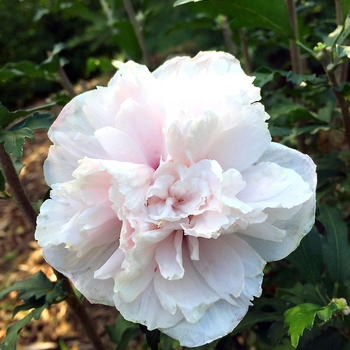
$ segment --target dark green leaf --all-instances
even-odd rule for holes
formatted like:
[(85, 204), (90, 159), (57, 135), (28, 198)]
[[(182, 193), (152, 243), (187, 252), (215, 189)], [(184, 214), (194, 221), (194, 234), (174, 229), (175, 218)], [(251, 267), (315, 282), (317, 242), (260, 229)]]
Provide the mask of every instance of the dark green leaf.
[(297, 74), (291, 71), (289, 72), (288, 72), (286, 80), (291, 82), (295, 85), (300, 86), (300, 84), (307, 82), (311, 83), (312, 84), (326, 83), (327, 82), (327, 78), (325, 76), (317, 77), (316, 78), (316, 74), (305, 75), (301, 74)]
[(18, 332), (30, 322), (32, 318), (38, 320), (40, 317), (43, 310), (51, 304), (62, 301), (65, 297), (65, 293), (63, 289), (63, 279), (54, 284), (40, 271), (26, 280), (17, 282), (12, 286), (0, 292), (0, 299), (2, 298), (8, 293), (12, 291), (19, 291), (19, 297), (25, 301), (22, 305), (18, 306), (14, 309), (13, 315), (22, 310), (28, 310), (31, 308), (35, 308), (31, 312), (22, 319), (10, 326), (7, 330), (5, 338), (2, 344), (0, 344), (0, 350), (15, 350), (17, 347)]
[(277, 70), (272, 70), (262, 67), (264, 68), (260, 68), (251, 75), (255, 77), (254, 84), (254, 85), (258, 87), (262, 87), (268, 83), (273, 81), (282, 76), (286, 76), (288, 72)]
[(12, 154), (14, 158), (20, 158), (22, 155), (23, 150), (23, 146), (25, 142), (25, 138), (33, 138), (33, 132), (31, 129), (27, 128), (23, 128), (18, 130), (12, 131), (7, 131), (3, 129), (0, 129), (0, 142), (4, 142), (4, 146), (6, 151), (8, 154)]
[(16, 76), (25, 76), (33, 78), (45, 78), (47, 75), (44, 69), (32, 62), (28, 61), (19, 61), (21, 62), (13, 63), (8, 63), (1, 68), (0, 71), (0, 80), (5, 82), (6, 81)]
[(283, 318), (282, 314), (279, 312), (269, 312), (257, 311), (254, 311), (247, 313), (245, 317), (243, 319), (234, 330), (232, 334), (237, 334), (242, 332), (243, 331), (251, 329), (255, 324), (262, 322), (273, 322), (278, 320), (282, 320)]
[(18, 297), (25, 301), (31, 299), (33, 296), (36, 300), (45, 295), (51, 291), (54, 285), (45, 275), (42, 271), (38, 272), (29, 278), (25, 280), (16, 282), (11, 286), (1, 291), (0, 292), (0, 300), (7, 294), (12, 291), (18, 291), (19, 293)]
[(224, 0), (220, 1), (203, 1), (190, 5), (193, 10), (197, 12), (203, 12), (215, 16), (222, 14), (229, 16), (231, 28), (236, 28), (249, 27), (258, 28), (258, 27), (271, 29), (287, 37), (293, 38), (294, 34), (290, 26), (286, 7), (284, 1), (278, 0), (269, 0), (268, 2), (264, 0), (234, 0)]
[(124, 350), (130, 340), (137, 336), (140, 332), (138, 325), (125, 320), (121, 315), (118, 315), (116, 322), (114, 326), (107, 326), (105, 327), (110, 338), (113, 343), (117, 344), (116, 350)]
[(348, 244), (348, 232), (346, 223), (342, 219), (337, 209), (326, 205), (320, 205), (320, 214), (318, 219), (323, 225), (326, 231), (326, 238), (322, 240), (322, 248), (325, 266), (329, 276), (334, 282), (343, 282), (349, 278), (350, 278), (350, 248)]
[(273, 126), (269, 126), (269, 129), (271, 136), (281, 136), (279, 137), (289, 136), (291, 133), (292, 132), (291, 129), (282, 127)]
[(55, 117), (55, 115), (51, 113), (43, 113), (35, 112), (33, 115), (14, 125), (10, 130), (13, 131), (21, 129), (25, 127), (26, 127), (32, 130), (39, 129), (49, 129), (52, 124)]
[(323, 263), (322, 256), (322, 251), (320, 239), (319, 234), (314, 226), (313, 228), (302, 240), (298, 248), (292, 253), (286, 259), (291, 262), (300, 272), (307, 282), (315, 284), (320, 280), (322, 264)]
[(20, 118), (28, 116), (37, 111), (42, 110), (49, 110), (53, 108), (55, 106), (60, 104), (59, 102), (55, 102), (50, 104), (24, 110), (19, 110), (11, 112), (3, 105), (0, 102), (0, 127), (3, 128), (7, 127), (7, 126), (18, 118)]
[(0, 345), (0, 350), (16, 350), (17, 348), (17, 343), (18, 335), (19, 331), (29, 323), (32, 318), (32, 312), (31, 312), (22, 319), (18, 321), (9, 327), (7, 330), (5, 338), (1, 344)]

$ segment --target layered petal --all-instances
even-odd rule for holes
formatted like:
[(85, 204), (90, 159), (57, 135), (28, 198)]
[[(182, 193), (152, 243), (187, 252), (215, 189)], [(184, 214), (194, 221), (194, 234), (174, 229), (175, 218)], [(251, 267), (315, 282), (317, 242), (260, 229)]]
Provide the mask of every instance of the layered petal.
[(180, 341), (181, 345), (192, 347), (210, 342), (231, 332), (243, 318), (254, 297), (260, 296), (263, 271), (266, 262), (283, 258), (296, 248), (302, 238), (310, 229), (314, 219), (316, 178), (314, 165), (309, 157), (284, 146), (272, 143), (266, 122), (269, 118), (260, 102), (260, 90), (252, 84), (253, 78), (245, 75), (236, 58), (221, 52), (201, 52), (195, 58), (179, 57), (169, 60), (152, 73), (145, 67), (134, 62), (118, 63), (119, 69), (106, 88), (102, 87), (74, 98), (63, 110), (49, 131), (52, 144), (44, 169), (46, 180), (52, 188), (51, 198), (42, 205), (35, 237), (42, 247), (45, 258), (52, 266), (70, 278), (76, 287), (92, 302), (114, 305), (126, 319), (143, 324), (150, 330), (157, 328)]

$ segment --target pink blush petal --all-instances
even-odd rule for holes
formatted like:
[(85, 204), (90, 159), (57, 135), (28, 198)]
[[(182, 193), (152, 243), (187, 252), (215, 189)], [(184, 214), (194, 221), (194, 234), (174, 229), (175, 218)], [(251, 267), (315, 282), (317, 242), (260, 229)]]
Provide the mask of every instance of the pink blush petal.
[(115, 128), (130, 136), (142, 151), (148, 165), (155, 169), (158, 167), (161, 157), (165, 158), (165, 142), (162, 128), (163, 126), (162, 116), (157, 116), (154, 114), (161, 113), (156, 110), (149, 111), (130, 99), (128, 99), (123, 103), (115, 121)]
[(129, 135), (122, 132), (112, 127), (105, 127), (100, 129), (95, 132), (95, 136), (103, 148), (110, 157), (112, 159), (118, 161), (125, 161), (138, 164), (147, 164), (147, 161), (140, 147)]
[(160, 271), (161, 275), (166, 279), (170, 280), (174, 280), (182, 278), (184, 274), (184, 269), (182, 265), (182, 242), (183, 232), (179, 231), (168, 236), (168, 237), (158, 244), (155, 255), (155, 258), (158, 264)]

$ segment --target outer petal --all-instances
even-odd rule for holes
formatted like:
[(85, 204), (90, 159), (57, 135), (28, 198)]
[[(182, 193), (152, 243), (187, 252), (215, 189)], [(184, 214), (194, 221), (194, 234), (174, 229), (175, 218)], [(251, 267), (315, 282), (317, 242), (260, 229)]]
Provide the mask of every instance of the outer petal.
[(89, 253), (81, 257), (78, 257), (76, 252), (68, 250), (63, 244), (55, 246), (48, 246), (43, 248), (43, 254), (46, 261), (57, 270), (69, 278), (80, 292), (92, 303), (98, 303), (108, 305), (113, 305), (113, 293), (114, 280), (111, 278), (100, 280), (94, 278), (94, 272), (102, 266), (110, 257), (118, 247), (118, 243), (115, 243), (92, 248)]
[(295, 214), (287, 220), (282, 216), (281, 220), (274, 221), (273, 225), (282, 230), (285, 230), (286, 234), (280, 242), (274, 242), (252, 237), (241, 235), (241, 237), (259, 253), (265, 261), (273, 261), (282, 259), (294, 251), (299, 244), (301, 239), (310, 231), (314, 222), (315, 212), (315, 194), (317, 178), (316, 176), (315, 165), (309, 157), (297, 151), (276, 143), (272, 143), (260, 159), (259, 162), (273, 162), (285, 168), (292, 169), (299, 174), (304, 181), (309, 184), (312, 194), (310, 198), (300, 206), (297, 207), (298, 212), (291, 211)]

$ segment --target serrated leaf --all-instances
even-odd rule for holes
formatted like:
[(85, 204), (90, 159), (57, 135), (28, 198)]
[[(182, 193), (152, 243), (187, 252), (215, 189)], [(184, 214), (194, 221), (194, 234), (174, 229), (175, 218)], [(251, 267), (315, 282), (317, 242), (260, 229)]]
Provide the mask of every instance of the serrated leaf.
[(291, 262), (299, 271), (306, 281), (315, 284), (320, 281), (321, 274), (321, 270), (323, 261), (322, 256), (322, 251), (320, 239), (319, 234), (314, 226), (311, 231), (302, 239), (300, 244), (298, 248), (287, 257), (287, 260)]
[(249, 0), (251, 1), (243, 0), (224, 0), (220, 1), (201, 1), (193, 4), (189, 4), (194, 11), (199, 12), (209, 13), (210, 15), (217, 16), (224, 13), (230, 20), (230, 26), (233, 28), (251, 27), (258, 28), (256, 27), (267, 28), (275, 31), (278, 33), (291, 38), (295, 37), (289, 23), (288, 14), (284, 1), (278, 0)]
[(322, 223), (326, 231), (326, 238), (322, 240), (322, 247), (324, 263), (329, 276), (333, 282), (343, 282), (349, 278), (350, 278), (350, 248), (348, 244), (348, 231), (346, 223), (342, 219), (337, 209), (326, 205), (320, 205), (320, 214), (317, 219)]
[(288, 333), (291, 337), (291, 342), (294, 348), (298, 347), (299, 340), (303, 333), (305, 329), (312, 329), (317, 311), (323, 310), (323, 307), (319, 305), (309, 303), (305, 303), (296, 306), (285, 311), (285, 325), (289, 326)]
[(288, 74), (286, 71), (276, 70), (271, 70), (268, 68), (262, 67), (264, 68), (260, 68), (251, 75), (255, 77), (254, 84), (254, 85), (258, 87), (262, 87), (268, 83), (282, 76), (286, 76)]
[(4, 142), (4, 146), (7, 153), (13, 155), (13, 157), (17, 158), (21, 158), (23, 150), (23, 146), (25, 142), (25, 138), (29, 138), (32, 139), (33, 137), (33, 132), (31, 129), (27, 128), (23, 128), (18, 130), (12, 131), (8, 130), (0, 129), (0, 142)]
[(18, 297), (24, 301), (29, 300), (34, 297), (35, 299), (39, 299), (40, 297), (44, 296), (52, 290), (54, 285), (46, 276), (42, 271), (38, 272), (29, 278), (25, 280), (15, 282), (13, 285), (7, 288), (0, 291), (0, 300), (7, 294), (12, 291), (18, 291), (19, 293)]

